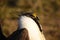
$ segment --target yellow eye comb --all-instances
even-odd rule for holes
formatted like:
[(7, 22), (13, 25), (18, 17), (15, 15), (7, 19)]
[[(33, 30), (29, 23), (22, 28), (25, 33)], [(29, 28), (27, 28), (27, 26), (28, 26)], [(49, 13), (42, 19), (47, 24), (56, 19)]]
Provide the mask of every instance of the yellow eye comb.
[(36, 13), (31, 14), (35, 17), (37, 16)]

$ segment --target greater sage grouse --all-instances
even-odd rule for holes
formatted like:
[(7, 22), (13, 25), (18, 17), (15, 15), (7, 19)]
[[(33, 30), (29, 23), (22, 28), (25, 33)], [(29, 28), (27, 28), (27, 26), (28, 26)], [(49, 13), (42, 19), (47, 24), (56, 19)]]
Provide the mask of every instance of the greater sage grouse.
[(37, 16), (36, 16), (31, 13), (21, 13), (21, 14), (18, 20), (18, 29), (11, 35), (7, 38), (3, 35), (1, 29), (0, 30), (0, 40), (45, 40), (45, 38), (42, 31), (41, 26), (38, 21), (39, 20)]

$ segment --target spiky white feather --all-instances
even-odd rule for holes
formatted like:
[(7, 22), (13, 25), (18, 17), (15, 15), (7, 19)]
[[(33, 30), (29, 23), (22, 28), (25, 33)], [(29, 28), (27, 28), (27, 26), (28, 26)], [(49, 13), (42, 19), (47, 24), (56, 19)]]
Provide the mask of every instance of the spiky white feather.
[(42, 32), (40, 32), (39, 28), (35, 21), (31, 18), (26, 16), (21, 16), (19, 20), (19, 23), (20, 29), (25, 28), (29, 31), (28, 32), (30, 40), (45, 40), (45, 38)]

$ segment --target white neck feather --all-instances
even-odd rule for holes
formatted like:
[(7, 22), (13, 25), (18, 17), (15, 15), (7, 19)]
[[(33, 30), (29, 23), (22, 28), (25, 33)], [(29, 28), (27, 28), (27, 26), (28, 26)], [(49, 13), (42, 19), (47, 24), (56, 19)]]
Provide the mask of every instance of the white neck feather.
[(19, 20), (19, 27), (20, 29), (25, 28), (28, 30), (30, 40), (45, 40), (45, 38), (42, 32), (40, 32), (39, 28), (35, 21), (31, 18), (26, 16), (21, 16)]

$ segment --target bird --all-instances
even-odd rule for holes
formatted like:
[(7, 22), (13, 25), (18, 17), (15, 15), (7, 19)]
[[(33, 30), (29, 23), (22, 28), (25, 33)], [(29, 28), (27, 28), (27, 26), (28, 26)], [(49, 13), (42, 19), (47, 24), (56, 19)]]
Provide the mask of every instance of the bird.
[[(41, 26), (38, 21), (38, 17), (33, 13), (22, 13), (19, 18), (18, 25), (19, 23), (19, 28), (17, 29), (21, 30), (19, 29), (24, 29), (25, 28), (28, 32), (28, 37), (26, 37), (30, 39), (28, 40), (46, 40), (41, 28)], [(22, 35), (23, 35), (23, 34), (22, 33)]]
[(39, 21), (38, 17), (33, 13), (24, 12), (20, 13), (22, 15), (19, 15), (18, 22), (18, 27), (16, 31), (12, 33), (9, 37), (6, 38), (2, 33), (1, 28), (0, 29), (0, 34), (1, 38), (0, 39), (3, 40), (46, 40), (42, 30), (41, 27), (43, 27), (39, 24), (38, 19)]

